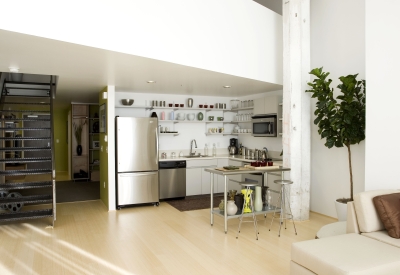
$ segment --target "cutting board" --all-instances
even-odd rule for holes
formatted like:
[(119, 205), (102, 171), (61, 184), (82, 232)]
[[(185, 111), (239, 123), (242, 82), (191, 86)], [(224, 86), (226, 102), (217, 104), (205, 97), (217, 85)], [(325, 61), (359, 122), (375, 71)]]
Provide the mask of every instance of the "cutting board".
[(270, 166), (254, 167), (249, 165), (245, 165), (245, 168), (252, 170), (265, 170), (276, 169), (280, 167), (281, 166)]
[(235, 170), (230, 169), (226, 169), (222, 167), (218, 168), (215, 168), (215, 170), (224, 171), (224, 172), (227, 171), (233, 172), (238, 171), (246, 171), (253, 170), (245, 167), (239, 167), (239, 169), (233, 169)]

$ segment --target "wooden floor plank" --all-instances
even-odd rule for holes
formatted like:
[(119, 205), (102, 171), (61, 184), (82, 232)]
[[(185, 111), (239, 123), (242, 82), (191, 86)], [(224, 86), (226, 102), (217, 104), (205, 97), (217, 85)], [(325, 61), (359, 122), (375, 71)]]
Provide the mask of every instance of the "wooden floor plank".
[(52, 221), (47, 219), (35, 220), (19, 223), (0, 224), (0, 250), (2, 257), (0, 263), (0, 274), (133, 274), (138, 275), (153, 274), (289, 274), (290, 248), (292, 243), (315, 238), (315, 234), (321, 226), (337, 221), (335, 219), (311, 212), (309, 221), (295, 223), (298, 235), (294, 234), (293, 224), (288, 221), (286, 230), (282, 228), (281, 237), (278, 237), (279, 222), (275, 219), (272, 229), (268, 231), (272, 216), (258, 216), (259, 237), (256, 241), (253, 223), (244, 223), (238, 238), (236, 240), (237, 219), (228, 221), (228, 234), (223, 233), (223, 218), (214, 217), (215, 223), (211, 227), (209, 221), (209, 209), (181, 212), (166, 203), (161, 203), (159, 207), (149, 206), (126, 208), (119, 211), (108, 212), (100, 200), (83, 202), (57, 204), (57, 220), (53, 229), (46, 228)]

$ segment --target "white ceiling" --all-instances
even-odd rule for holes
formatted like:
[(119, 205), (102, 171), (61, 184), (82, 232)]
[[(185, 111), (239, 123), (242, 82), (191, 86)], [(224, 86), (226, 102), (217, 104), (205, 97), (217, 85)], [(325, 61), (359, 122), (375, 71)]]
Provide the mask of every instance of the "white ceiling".
[[(52, 75), (59, 76), (56, 98), (55, 102), (57, 107), (66, 107), (72, 102), (82, 102), (89, 103), (98, 102), (98, 92), (108, 85), (115, 85), (116, 91), (129, 92), (172, 94), (199, 95), (238, 97), (250, 94), (264, 93), (270, 91), (281, 90), (283, 86), (274, 84), (181, 65), (147, 58), (115, 52), (17, 33), (0, 30), (0, 72), (9, 72), (9, 67), (18, 67), (21, 73)], [(147, 80), (155, 80), (156, 84), (148, 84)], [(223, 88), (224, 85), (231, 85), (229, 89)]]

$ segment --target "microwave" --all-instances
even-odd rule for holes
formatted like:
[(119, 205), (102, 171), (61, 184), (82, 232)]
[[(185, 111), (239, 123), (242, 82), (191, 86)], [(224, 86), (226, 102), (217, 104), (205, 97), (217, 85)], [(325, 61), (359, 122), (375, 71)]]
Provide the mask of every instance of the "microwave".
[(252, 135), (255, 137), (277, 137), (277, 115), (278, 114), (275, 113), (271, 114), (262, 114), (256, 115), (252, 117)]

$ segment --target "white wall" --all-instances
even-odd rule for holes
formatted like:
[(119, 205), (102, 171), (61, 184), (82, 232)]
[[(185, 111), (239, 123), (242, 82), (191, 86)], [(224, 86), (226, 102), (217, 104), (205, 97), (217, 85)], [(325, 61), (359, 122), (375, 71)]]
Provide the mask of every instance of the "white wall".
[[(343, 75), (359, 73), (359, 79), (365, 79), (365, 0), (334, 0), (311, 0), (311, 68), (322, 67), (331, 74), (332, 83), (338, 95), (336, 87), (339, 83), (338, 77)], [(350, 185), (347, 148), (335, 148), (329, 149), (324, 146), (325, 141), (320, 139), (317, 126), (313, 124), (316, 100), (312, 100), (311, 155), (311, 210), (330, 216), (335, 217), (334, 199), (350, 196)], [(352, 152), (353, 178), (355, 187), (353, 192), (357, 193), (364, 190), (365, 159), (365, 142), (361, 142), (360, 145), (351, 146)], [(378, 125), (380, 135), (382, 139), (381, 116)], [(386, 170), (380, 170), (379, 174)], [(369, 103), (371, 98), (367, 98)]]
[(366, 71), (368, 91), (367, 104), (367, 129), (366, 133), (367, 139), (365, 146), (366, 155), (365, 174), (365, 190), (392, 188), (400, 189), (399, 180), (391, 173), (398, 170), (399, 164), (400, 147), (398, 140), (400, 136), (399, 88), (400, 40), (399, 33), (400, 19), (398, 12), (400, 9), (400, 1), (396, 0), (377, 1), (367, 0), (366, 5)]
[(2, 10), (7, 11), (0, 16), (0, 28), (7, 30), (104, 49), (166, 61), (189, 66), (282, 85), (282, 17), (274, 12), (250, 0), (170, 0), (166, 1), (152, 0), (106, 0), (102, 1), (90, 0), (79, 0), (61, 1), (41, 0), (35, 1), (24, 0), (20, 1), (2, 1)]
[[(274, 138), (254, 137), (250, 135), (228, 136), (208, 136), (204, 134), (209, 128), (220, 127), (224, 127), (226, 132), (231, 132), (235, 124), (209, 123), (211, 124), (201, 123), (181, 123), (163, 122), (160, 120), (161, 125), (171, 128), (180, 133), (179, 136), (160, 136), (159, 143), (161, 153), (164, 150), (170, 151), (175, 149), (177, 153), (182, 150), (190, 150), (190, 140), (196, 139), (198, 147), (196, 150), (202, 153), (206, 142), (210, 151), (214, 142), (218, 149), (226, 149), (218, 151), (228, 154), (229, 138), (238, 138), (241, 143), (245, 146), (254, 149), (261, 149), (265, 147), (272, 151), (276, 151), (280, 152), (282, 149), (282, 138), (278, 137)], [(153, 111), (143, 109), (125, 108), (117, 108), (122, 105), (119, 101), (124, 98), (133, 98), (135, 101), (134, 106), (142, 106), (149, 105), (152, 100), (165, 100), (166, 104), (171, 103), (183, 103), (187, 108), (187, 100), (190, 96), (194, 101), (193, 107), (198, 107), (199, 104), (205, 104), (226, 103), (229, 110), (231, 108), (230, 103), (231, 98), (224, 97), (196, 96), (169, 95), (161, 94), (151, 94), (127, 92), (116, 92), (115, 97), (116, 106), (115, 115), (124, 116), (150, 116)], [(204, 114), (204, 121), (206, 121), (209, 115), (213, 115), (215, 120), (217, 116), (224, 116), (227, 121), (233, 121), (233, 116), (237, 113), (231, 112), (224, 112), (217, 110)], [(268, 95), (282, 95), (282, 91), (275, 91), (266, 93), (238, 98), (240, 100), (256, 99)], [(172, 110), (156, 109), (159, 120), (160, 118), (160, 113), (164, 111), (167, 119)], [(194, 112), (196, 116), (201, 111), (180, 110), (182, 111), (175, 111), (175, 114), (181, 112), (186, 114)], [(251, 122), (245, 124), (241, 124), (242, 128), (251, 128)]]

